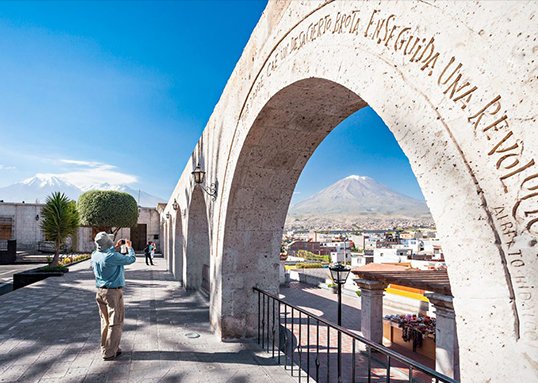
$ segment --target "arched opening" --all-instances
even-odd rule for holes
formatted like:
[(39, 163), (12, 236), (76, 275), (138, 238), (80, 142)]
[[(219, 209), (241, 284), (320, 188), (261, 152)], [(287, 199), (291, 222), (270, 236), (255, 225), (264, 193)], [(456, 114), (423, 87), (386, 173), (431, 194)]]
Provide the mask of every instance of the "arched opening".
[[(286, 215), (296, 183), (306, 163), (322, 140), (342, 121), (354, 112), (366, 106), (366, 102), (347, 87), (326, 79), (308, 78), (288, 85), (272, 96), (257, 115), (243, 143), (233, 175), (226, 213), (220, 265), (222, 275), (220, 295), (211, 315), (212, 325), (223, 338), (253, 337), (257, 326), (257, 299), (251, 288), (255, 286), (272, 293), (278, 293), (279, 252)], [(468, 171), (464, 162), (458, 155), (458, 148), (443, 135), (442, 127), (410, 126), (419, 119), (415, 114), (410, 121), (379, 113), (395, 136), (402, 149), (409, 159), (418, 182), (430, 206), (433, 217), (445, 246), (445, 258), (448, 263), (456, 314), (473, 316), (490, 315), (497, 310), (502, 312), (508, 308), (508, 291), (499, 289), (497, 298), (480, 301), (482, 306), (469, 310), (468, 300), (475, 302), (485, 293), (479, 286), (499, 282), (497, 275), (480, 273), (475, 267), (464, 267), (463, 257), (473, 248), (479, 254), (495, 252), (494, 242), (486, 242), (486, 238), (493, 239), (492, 227), (484, 222), (484, 208), (476, 193), (472, 194), (473, 176)], [(460, 360), (466, 357), (463, 343), (476, 345), (479, 337), (485, 342), (484, 349), (495, 349), (497, 340), (473, 326), (465, 331), (466, 322), (456, 320), (460, 350)], [(462, 221), (457, 212), (469, 212), (467, 221)], [(481, 237), (481, 241), (472, 241), (468, 233)], [(457, 266), (451, 269), (449, 259)], [(439, 134), (431, 134), (439, 128)], [(428, 161), (421, 160), (429, 155)]]
[(256, 302), (250, 288), (256, 286), (272, 293), (278, 293), (279, 254), (283, 229), (289, 204), (297, 181), (306, 163), (320, 142), (343, 120), (354, 112), (367, 105), (359, 96), (347, 88), (328, 80), (313, 78), (297, 82), (285, 88), (272, 97), (257, 117), (243, 145), (233, 178), (226, 219), (223, 248), (222, 271), (222, 290), (235, 299), (222, 303), (220, 323), (213, 323), (223, 338), (248, 337), (254, 334), (256, 322)]
[(166, 226), (167, 224), (167, 235), (166, 246), (168, 257), (168, 270), (173, 273), (173, 236), (174, 232), (173, 230), (174, 224), (171, 216), (167, 221)]
[(195, 187), (192, 194), (188, 213), (186, 253), (185, 253), (183, 281), (186, 289), (193, 290), (201, 289), (209, 293), (210, 248), (209, 235), (209, 229), (207, 215), (207, 210), (203, 192), (199, 187)]
[(170, 269), (174, 276), (177, 281), (182, 281), (183, 275), (183, 260), (184, 256), (183, 251), (183, 236), (181, 215), (181, 211), (178, 209), (175, 215), (174, 225), (173, 248), (172, 260), (172, 264)]

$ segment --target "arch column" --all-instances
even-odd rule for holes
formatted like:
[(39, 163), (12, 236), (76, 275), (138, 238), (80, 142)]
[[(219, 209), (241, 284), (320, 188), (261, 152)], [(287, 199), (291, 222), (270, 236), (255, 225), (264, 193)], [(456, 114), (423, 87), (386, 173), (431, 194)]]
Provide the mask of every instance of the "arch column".
[(426, 296), (435, 309), (436, 319), (436, 349), (435, 353), (436, 357), (436, 370), (444, 374), (457, 380), (460, 380), (459, 365), (459, 348), (457, 334), (455, 315), (453, 304), (453, 297), (436, 293), (425, 293)]
[(355, 282), (361, 291), (361, 331), (364, 337), (382, 345), (383, 333), (383, 301), (384, 291), (387, 286), (387, 284), (376, 281), (361, 279), (354, 279)]
[(196, 290), (201, 288), (204, 276), (204, 269), (209, 269), (210, 265), (210, 249), (209, 228), (207, 216), (207, 208), (204, 195), (199, 187), (195, 187), (191, 199), (188, 211), (187, 229), (186, 248), (183, 272), (183, 280), (184, 286), (188, 289)]
[(172, 274), (173, 272), (173, 234), (174, 236), (173, 228), (174, 224), (173, 223), (173, 218), (171, 215), (170, 217), (167, 221), (167, 238), (166, 245), (167, 253), (169, 258), (168, 263), (169, 270)]
[(178, 209), (174, 223), (173, 234), (173, 252), (171, 268), (170, 270), (173, 274), (176, 280), (183, 284), (184, 253), (183, 244), (183, 236), (181, 210)]

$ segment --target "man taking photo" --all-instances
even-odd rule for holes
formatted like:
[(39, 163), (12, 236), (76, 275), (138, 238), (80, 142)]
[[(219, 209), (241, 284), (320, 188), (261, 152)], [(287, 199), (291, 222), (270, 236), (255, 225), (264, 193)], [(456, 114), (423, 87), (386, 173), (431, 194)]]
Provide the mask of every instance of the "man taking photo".
[[(101, 352), (104, 360), (112, 360), (121, 354), (121, 350), (119, 346), (121, 338), (124, 319), (124, 314), (123, 287), (125, 286), (124, 265), (128, 265), (134, 263), (136, 259), (135, 253), (129, 240), (119, 240), (115, 247), (110, 235), (105, 232), (100, 232), (95, 236), (95, 241), (97, 248), (92, 254), (91, 261), (95, 276), (97, 289), (96, 298), (99, 309), (101, 321)], [(123, 254), (119, 252), (121, 246), (126, 246), (127, 250), (127, 254)]]

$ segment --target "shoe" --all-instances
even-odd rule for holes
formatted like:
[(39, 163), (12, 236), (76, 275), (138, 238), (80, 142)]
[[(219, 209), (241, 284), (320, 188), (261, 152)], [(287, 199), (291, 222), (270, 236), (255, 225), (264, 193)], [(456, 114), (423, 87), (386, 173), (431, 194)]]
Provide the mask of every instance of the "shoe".
[(120, 349), (118, 349), (118, 350), (114, 356), (108, 357), (103, 357), (103, 360), (108, 361), (112, 360), (116, 358), (122, 354), (122, 350)]

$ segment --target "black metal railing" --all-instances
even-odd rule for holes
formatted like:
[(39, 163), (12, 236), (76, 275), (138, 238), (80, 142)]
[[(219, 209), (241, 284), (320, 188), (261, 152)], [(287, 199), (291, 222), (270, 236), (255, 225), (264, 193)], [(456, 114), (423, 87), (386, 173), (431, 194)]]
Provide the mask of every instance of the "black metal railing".
[(373, 342), (345, 328), (314, 315), (299, 307), (289, 304), (278, 297), (255, 287), (258, 300), (258, 328), (257, 333), (258, 343), (280, 364), (301, 382), (303, 378), (307, 382), (373, 382), (448, 383), (458, 383), (458, 382), (431, 369), (382, 345)]

